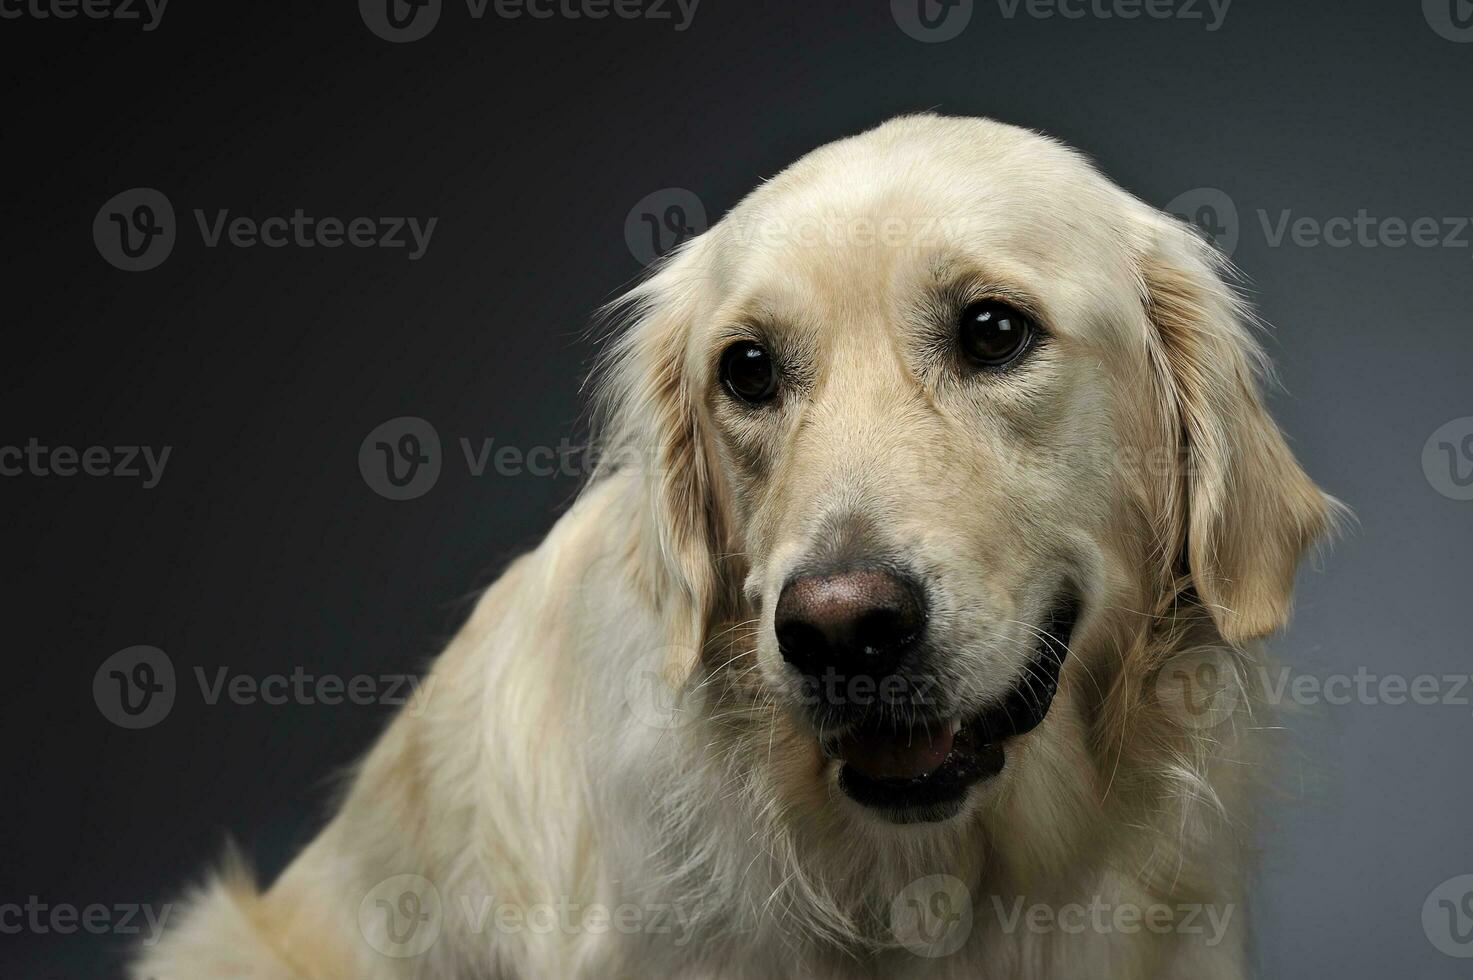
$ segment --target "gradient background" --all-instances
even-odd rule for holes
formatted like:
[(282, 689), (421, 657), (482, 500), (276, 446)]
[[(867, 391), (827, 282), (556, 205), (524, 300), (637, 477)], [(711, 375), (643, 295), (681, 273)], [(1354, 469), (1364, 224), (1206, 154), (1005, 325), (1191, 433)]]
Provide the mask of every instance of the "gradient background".
[[(4, 656), (0, 902), (165, 903), (235, 837), (270, 878), (315, 833), (336, 774), (364, 751), (391, 713), (387, 707), (204, 704), (191, 672), (384, 674), (421, 671), (511, 555), (536, 543), (577, 489), (577, 478), (470, 476), (456, 439), (533, 447), (580, 432), (589, 314), (641, 271), (624, 233), (635, 204), (667, 187), (689, 188), (715, 220), (750, 188), (812, 147), (912, 109), (987, 115), (1051, 132), (1091, 154), (1115, 181), (1161, 207), (1194, 187), (1222, 189), (1240, 212), (1236, 260), (1251, 278), (1284, 386), (1273, 407), (1311, 475), (1356, 510), (1361, 524), (1301, 579), (1296, 621), (1273, 647), (1299, 675), (1469, 673), (1473, 503), (1440, 494), (1422, 468), (1424, 443), (1444, 422), (1473, 415), (1473, 231), (1456, 247), (1272, 246), (1260, 216), (1473, 216), (1473, 49), (1432, 29), (1456, 0), (1235, 1), (1216, 31), (1200, 20), (1005, 17), (996, 0), (977, 0), (965, 32), (946, 43), (920, 43), (899, 28), (888, 0), (812, 3), (703, 0), (687, 31), (662, 20), (471, 19), (462, 0), (448, 0), (436, 30), (413, 44), (391, 44), (370, 33), (353, 3), (230, 5), (174, 2), (154, 32), (120, 21), (0, 19), (4, 364), (0, 444), (173, 446), (163, 479), (0, 477), (9, 576), (0, 594)], [(1473, 706), (1315, 706), (1297, 716), (1286, 796), (1272, 808), (1255, 923), (1261, 976), (1467, 977), (1470, 963), (1440, 953), (1423, 929), (1422, 902), (1444, 880), (1473, 871)], [(439, 217), (426, 257), (410, 263), (401, 249), (204, 248), (192, 212)], [(90, 233), (94, 214), (112, 195), (137, 186), (159, 188), (178, 211), (179, 242), (157, 270), (127, 274), (104, 263)], [(139, 643), (166, 650), (182, 680), (173, 713), (150, 730), (126, 731), (106, 721), (92, 697), (93, 674), (110, 654)], [(445, 443), (444, 472), (431, 493), (403, 503), (376, 496), (357, 469), (359, 443), (386, 418), (427, 418)], [(0, 976), (34, 978), (112, 976), (122, 937), (0, 934)]]

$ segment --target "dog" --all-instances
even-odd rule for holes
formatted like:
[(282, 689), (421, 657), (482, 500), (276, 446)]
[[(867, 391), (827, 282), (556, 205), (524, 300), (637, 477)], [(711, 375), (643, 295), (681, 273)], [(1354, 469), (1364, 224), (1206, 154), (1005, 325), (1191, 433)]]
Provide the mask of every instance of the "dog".
[(596, 473), (539, 547), (509, 566), (435, 664), (432, 700), (398, 717), (363, 761), (329, 825), (265, 892), (237, 860), (191, 895), (165, 939), (134, 962), (137, 980), (631, 977), (1244, 978), (1255, 800), (1270, 750), (1261, 640), (1286, 622), (1296, 567), (1340, 511), (1300, 468), (1261, 400), (1266, 364), (1226, 260), (1189, 225), (1138, 201), (1057, 140), (992, 120), (906, 115), (808, 154), (664, 260), (610, 311), (615, 328), (596, 376)]

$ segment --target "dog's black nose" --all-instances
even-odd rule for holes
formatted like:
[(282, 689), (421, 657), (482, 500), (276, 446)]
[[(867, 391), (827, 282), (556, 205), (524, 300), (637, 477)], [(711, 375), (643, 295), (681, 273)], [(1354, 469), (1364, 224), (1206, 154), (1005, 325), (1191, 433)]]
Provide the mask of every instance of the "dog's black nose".
[(908, 579), (880, 569), (861, 569), (832, 574), (816, 574), (792, 577), (783, 588), (775, 612), (775, 628), (782, 656), (806, 676), (883, 677), (891, 674), (920, 637), (924, 627), (925, 610), (919, 587)]

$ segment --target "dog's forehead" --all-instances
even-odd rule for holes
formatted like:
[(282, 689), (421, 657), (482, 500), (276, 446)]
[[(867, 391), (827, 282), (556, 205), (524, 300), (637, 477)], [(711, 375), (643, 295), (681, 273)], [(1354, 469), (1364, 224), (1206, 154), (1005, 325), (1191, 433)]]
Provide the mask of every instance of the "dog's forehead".
[(1129, 237), (1127, 196), (1104, 179), (1079, 154), (1044, 136), (989, 121), (910, 117), (813, 151), (752, 193), (714, 229), (717, 278), (725, 301), (783, 304), (783, 297), (820, 297), (834, 291), (851, 301), (882, 302), (902, 291), (968, 267), (1048, 288), (1100, 289), (1102, 279), (1124, 271), (1122, 244)]

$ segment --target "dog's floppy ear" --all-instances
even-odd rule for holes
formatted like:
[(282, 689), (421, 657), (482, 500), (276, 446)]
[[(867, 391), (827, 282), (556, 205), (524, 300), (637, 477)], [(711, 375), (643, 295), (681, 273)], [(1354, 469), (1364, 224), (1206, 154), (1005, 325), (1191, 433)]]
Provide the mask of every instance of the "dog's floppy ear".
[(614, 305), (628, 325), (605, 358), (599, 402), (603, 417), (599, 425), (604, 454), (602, 464), (635, 477), (640, 508), (634, 537), (633, 572), (669, 626), (667, 678), (677, 684), (696, 662), (714, 617), (726, 596), (718, 558), (727, 541), (721, 490), (709, 440), (704, 437), (701, 402), (690, 365), (690, 331), (699, 314), (703, 278), (697, 268), (703, 239), (695, 239), (661, 266), (658, 271)]
[(1301, 555), (1325, 530), (1337, 504), (1325, 496), (1301, 469), (1262, 402), (1259, 387), (1266, 371), (1262, 352), (1250, 332), (1251, 315), (1226, 279), (1228, 262), (1187, 225), (1158, 214), (1150, 247), (1142, 260), (1141, 279), (1147, 312), (1154, 329), (1149, 341), (1161, 391), (1163, 438), (1179, 449), (1172, 455), (1180, 461), (1171, 498), (1186, 510), (1175, 518), (1187, 574), (1225, 639), (1235, 645), (1267, 634), (1282, 626), (1288, 616), (1293, 577)]

